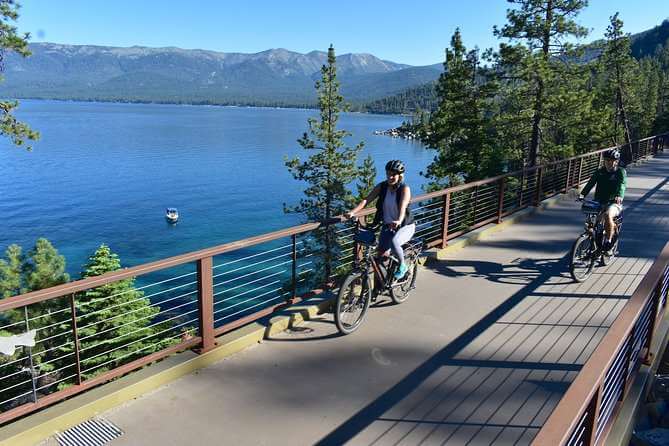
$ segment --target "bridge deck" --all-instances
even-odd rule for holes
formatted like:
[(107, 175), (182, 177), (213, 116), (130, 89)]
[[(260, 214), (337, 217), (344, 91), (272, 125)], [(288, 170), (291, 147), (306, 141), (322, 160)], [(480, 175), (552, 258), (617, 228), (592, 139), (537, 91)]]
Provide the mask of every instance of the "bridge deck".
[(361, 330), (348, 337), (338, 337), (330, 314), (261, 344), (104, 414), (127, 433), (112, 444), (174, 445), (189, 444), (340, 444), (381, 445), (454, 444), (529, 444), (606, 331), (669, 237), (669, 155), (662, 156), (630, 169), (621, 257), (609, 267), (600, 267), (585, 284), (573, 283), (567, 272), (566, 255), (583, 222), (576, 203), (564, 201), (475, 245), (421, 269), (416, 293), (402, 306), (381, 304), (371, 310)]

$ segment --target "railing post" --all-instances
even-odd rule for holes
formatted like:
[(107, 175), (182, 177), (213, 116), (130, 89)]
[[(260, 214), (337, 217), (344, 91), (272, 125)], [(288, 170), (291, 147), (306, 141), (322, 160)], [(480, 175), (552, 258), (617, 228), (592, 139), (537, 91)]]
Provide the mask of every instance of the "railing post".
[(499, 188), (498, 203), (498, 207), (497, 224), (501, 223), (504, 205), (505, 182), (506, 177), (502, 177), (500, 180)]
[(652, 305), (648, 330), (648, 335), (644, 345), (645, 350), (644, 353), (643, 363), (647, 365), (650, 364), (650, 360), (652, 359), (650, 349), (657, 322), (658, 321), (659, 303), (661, 295), (661, 289), (663, 280), (663, 276), (661, 276), (654, 290), (652, 297)]
[(570, 159), (568, 163), (568, 167), (566, 179), (565, 184), (564, 193), (567, 193), (569, 189), (570, 185), (571, 174), (572, 168), (572, 160)]
[(524, 185), (526, 178), (526, 170), (523, 166), (521, 173), (520, 186), (519, 195), (518, 208), (521, 209), (523, 205), (524, 189)]
[(535, 206), (538, 206), (541, 201), (542, 192), (542, 184), (543, 170), (543, 166), (542, 168), (541, 166), (537, 168), (536, 175), (537, 187), (535, 201)]
[(597, 419), (598, 421), (602, 397), (602, 389), (603, 383), (600, 381), (597, 390), (589, 407), (589, 413), (592, 415), (589, 421), (586, 436), (588, 446), (595, 446), (595, 441), (597, 426)]
[(291, 273), (292, 277), (292, 290), (290, 302), (293, 303), (297, 296), (297, 239), (296, 241), (297, 235), (295, 234), (291, 235), (292, 247), (292, 269)]
[(441, 248), (445, 248), (447, 245), (447, 241), (449, 220), (451, 193), (447, 192), (444, 196), (442, 224), (443, 224), (442, 231), (442, 241)]
[[(29, 372), (31, 376), (33, 402), (37, 403), (38, 399), (37, 390), (36, 380), (35, 365), (33, 359), (32, 351), (32, 347), (28, 346), (29, 347), (23, 347), (28, 349), (29, 367)], [(26, 332), (30, 331), (29, 319), (28, 314), (28, 307), (24, 305), (24, 320), (25, 324)]]
[(197, 264), (199, 317), (199, 333), (202, 339), (202, 343), (198, 353), (202, 354), (208, 352), (216, 346), (214, 329), (213, 310), (214, 305), (213, 292), (213, 261), (212, 257), (206, 257), (199, 260)]
[(472, 214), (472, 225), (476, 224), (477, 211), (478, 199), (478, 193), (479, 187), (478, 185), (474, 187), (474, 200)]
[(577, 186), (580, 188), (582, 172), (582, 167), (583, 161), (585, 157), (581, 156), (583, 157), (579, 158), (579, 167), (577, 181)]
[(76, 307), (75, 302), (74, 294), (70, 294), (71, 321), (72, 325), (73, 339), (75, 358), (76, 362), (77, 380), (77, 384), (80, 385), (82, 384), (81, 370), (80, 353), (80, 344), (78, 336)]

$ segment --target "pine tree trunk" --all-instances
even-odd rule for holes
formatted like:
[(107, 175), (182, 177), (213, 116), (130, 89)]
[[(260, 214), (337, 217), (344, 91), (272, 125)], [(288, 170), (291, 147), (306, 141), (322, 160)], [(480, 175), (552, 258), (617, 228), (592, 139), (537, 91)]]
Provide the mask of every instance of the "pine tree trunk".
[[(532, 167), (536, 165), (539, 157), (540, 130), (543, 108), (544, 82), (542, 78), (538, 75), (537, 84), (537, 91), (535, 97), (535, 101), (531, 140), (529, 154), (529, 166)], [(542, 56), (545, 63), (549, 63), (550, 39), (550, 33), (552, 25), (553, 13), (553, 0), (546, 1), (546, 14), (542, 39)]]

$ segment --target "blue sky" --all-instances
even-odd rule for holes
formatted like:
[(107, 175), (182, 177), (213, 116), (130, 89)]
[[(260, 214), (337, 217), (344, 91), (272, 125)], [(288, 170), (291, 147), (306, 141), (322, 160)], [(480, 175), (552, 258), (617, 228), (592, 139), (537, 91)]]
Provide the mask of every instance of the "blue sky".
[[(492, 34), (492, 25), (503, 25), (508, 4), (503, 0), (416, 0), (410, 1), (380, 0), (338, 0), (326, 2), (317, 0), (257, 0), (253, 1), (205, 0), (178, 1), (174, 0), (57, 0), (18, 0), (22, 5), (18, 26), (20, 31), (32, 33), (32, 41), (119, 46), (171, 46), (206, 49), (228, 52), (257, 52), (272, 48), (283, 48), (304, 53), (315, 49), (325, 50), (331, 42), (339, 53), (370, 53), (387, 60), (414, 65), (423, 65), (441, 62), (453, 31), (460, 26), (466, 46), (484, 48), (497, 45), (497, 41)], [(669, 16), (669, 0), (590, 0), (590, 5), (578, 18), (580, 24), (593, 30), (587, 41), (603, 37), (610, 15), (619, 10), (627, 32), (635, 33), (659, 24)]]

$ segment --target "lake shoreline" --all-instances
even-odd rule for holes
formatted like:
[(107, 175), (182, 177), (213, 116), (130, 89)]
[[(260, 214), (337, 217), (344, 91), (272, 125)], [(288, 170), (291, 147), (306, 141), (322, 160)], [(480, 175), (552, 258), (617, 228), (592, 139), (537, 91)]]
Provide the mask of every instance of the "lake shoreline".
[[(138, 99), (134, 100), (103, 99), (103, 98), (90, 99), (80, 98), (67, 98), (33, 97), (29, 96), (23, 97), (12, 97), (10, 100), (19, 101), (19, 107), (21, 101), (29, 100), (32, 101), (46, 101), (63, 102), (84, 103), (117, 104), (160, 105), (171, 105), (201, 107), (253, 108), (258, 109), (273, 109), (310, 111), (319, 109), (315, 104), (311, 107), (307, 107), (303, 105), (297, 105), (293, 106), (289, 105), (255, 105), (252, 103), (245, 104), (233, 103), (210, 103), (202, 101), (155, 101)], [(410, 114), (384, 113), (355, 110), (346, 112), (347, 113), (355, 113), (367, 115), (392, 116), (404, 117), (411, 116)]]

